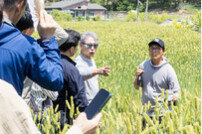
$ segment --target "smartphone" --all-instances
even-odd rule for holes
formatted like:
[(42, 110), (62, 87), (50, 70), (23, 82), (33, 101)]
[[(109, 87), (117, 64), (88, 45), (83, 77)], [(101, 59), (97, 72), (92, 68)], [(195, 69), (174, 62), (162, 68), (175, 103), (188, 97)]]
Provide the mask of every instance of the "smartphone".
[(101, 110), (105, 105), (111, 97), (111, 93), (102, 88), (101, 90), (100, 88), (100, 90), (94, 98), (89, 105), (84, 111), (87, 115), (88, 120), (89, 119), (92, 119), (95, 115), (101, 111)]
[(141, 86), (142, 87), (143, 87), (143, 83), (142, 74), (144, 73), (141, 73), (138, 77), (137, 85)]

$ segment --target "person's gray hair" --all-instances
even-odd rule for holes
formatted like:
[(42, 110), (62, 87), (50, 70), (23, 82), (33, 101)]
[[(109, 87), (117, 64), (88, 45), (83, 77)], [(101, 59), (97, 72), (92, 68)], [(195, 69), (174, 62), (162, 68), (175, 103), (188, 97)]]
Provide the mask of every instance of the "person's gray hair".
[(85, 42), (85, 40), (88, 36), (93, 37), (96, 42), (98, 41), (98, 37), (97, 36), (94, 32), (88, 31), (83, 33), (82, 32), (80, 41), (83, 45)]
[[(17, 2), (21, 1), (23, 0), (3, 0), (4, 2), (4, 10), (7, 11), (11, 11), (13, 9)], [(25, 2), (28, 0), (24, 0)]]

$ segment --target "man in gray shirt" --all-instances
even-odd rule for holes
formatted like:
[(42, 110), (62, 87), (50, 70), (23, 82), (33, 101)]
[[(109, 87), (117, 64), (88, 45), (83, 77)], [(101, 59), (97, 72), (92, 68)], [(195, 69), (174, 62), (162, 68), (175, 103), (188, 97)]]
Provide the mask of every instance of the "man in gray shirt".
[(76, 57), (74, 61), (77, 63), (76, 66), (81, 74), (85, 85), (86, 90), (86, 94), (89, 104), (98, 92), (99, 90), (98, 79), (98, 75), (108, 76), (109, 75), (108, 72), (110, 71), (110, 67), (102, 67), (98, 69), (97, 68), (95, 62), (92, 58), (95, 54), (98, 47), (98, 40), (97, 35), (93, 32), (84, 32), (81, 36), (80, 44), (81, 50), (80, 54)]
[(142, 87), (142, 103), (143, 105), (149, 102), (150, 100), (151, 105), (154, 107), (156, 103), (155, 100), (156, 96), (158, 96), (158, 101), (161, 105), (162, 104), (163, 98), (161, 98), (162, 89), (169, 92), (171, 94), (171, 98), (167, 101), (176, 101), (178, 98), (178, 92), (180, 88), (176, 74), (174, 70), (165, 57), (162, 56), (166, 53), (165, 49), (164, 42), (158, 38), (153, 40), (148, 44), (149, 46), (149, 54), (151, 58), (150, 60), (147, 60), (143, 62), (139, 65), (139, 69), (137, 70), (136, 75), (134, 82), (134, 87), (139, 90), (140, 84), (138, 86), (138, 77), (141, 73), (143, 82)]

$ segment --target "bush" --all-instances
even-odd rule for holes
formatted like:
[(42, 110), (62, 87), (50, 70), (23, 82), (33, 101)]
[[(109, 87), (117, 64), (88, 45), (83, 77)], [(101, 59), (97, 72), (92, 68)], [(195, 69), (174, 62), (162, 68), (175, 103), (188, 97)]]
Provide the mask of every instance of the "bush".
[(158, 14), (149, 13), (148, 15), (148, 19), (152, 21), (153, 22), (158, 23), (162, 23), (169, 19), (168, 14), (165, 13), (161, 14), (156, 13)]
[(192, 15), (191, 18), (193, 20), (194, 30), (199, 31), (201, 31), (201, 12), (199, 11), (195, 14), (197, 15)]
[(77, 17), (76, 18), (77, 21), (82, 21), (86, 19), (80, 16), (79, 16)]
[(131, 12), (129, 12), (128, 15), (125, 16), (125, 20), (128, 21), (135, 21), (137, 18), (137, 13)]
[(90, 18), (87, 14), (86, 19), (88, 21), (90, 21)]
[(141, 21), (145, 21), (145, 13), (144, 12), (140, 12), (139, 15), (139, 20)]
[(62, 12), (58, 10), (55, 10), (54, 8), (53, 12), (50, 13), (50, 15), (52, 15), (54, 19), (54, 20), (59, 21), (59, 20), (62, 21), (60, 20), (67, 21), (72, 21), (73, 19), (72, 15), (69, 13)]
[[(153, 22), (157, 23), (161, 23), (167, 20), (168, 19), (169, 19), (168, 15), (164, 13), (165, 14), (160, 14), (156, 13), (158, 14), (148, 13), (147, 15), (147, 19), (152, 21)], [(129, 12), (128, 15), (125, 16), (125, 20), (128, 21), (136, 21), (137, 17), (137, 13), (131, 12)], [(145, 13), (144, 12), (140, 12), (139, 15), (139, 21), (145, 21)]]
[(183, 19), (182, 23), (178, 23), (177, 20), (173, 21), (174, 22), (170, 25), (169, 26), (180, 29), (180, 28), (189, 29), (200, 32), (201, 30), (201, 13), (199, 12), (198, 11), (196, 15), (193, 15), (190, 17), (191, 18), (185, 21)]
[(91, 19), (94, 21), (100, 21), (101, 19), (100, 15), (97, 15)]

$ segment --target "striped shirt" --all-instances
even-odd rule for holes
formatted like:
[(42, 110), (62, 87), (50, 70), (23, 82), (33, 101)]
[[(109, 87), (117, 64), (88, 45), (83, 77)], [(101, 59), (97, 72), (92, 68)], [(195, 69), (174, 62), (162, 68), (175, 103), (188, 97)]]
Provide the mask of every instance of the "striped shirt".
[(51, 102), (57, 99), (58, 95), (58, 92), (56, 91), (51, 91), (44, 88), (43, 88), (36, 83), (31, 80), (32, 79), (26, 78), (24, 81), (24, 86), (23, 90), (22, 97), (27, 103), (29, 106), (30, 104), (30, 100), (32, 96), (35, 103), (38, 107), (38, 108), (43, 110), (46, 106), (43, 106), (43, 102), (47, 100), (48, 99), (52, 100), (51, 101)]

